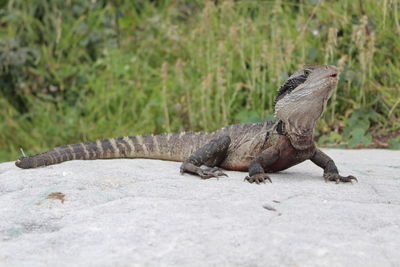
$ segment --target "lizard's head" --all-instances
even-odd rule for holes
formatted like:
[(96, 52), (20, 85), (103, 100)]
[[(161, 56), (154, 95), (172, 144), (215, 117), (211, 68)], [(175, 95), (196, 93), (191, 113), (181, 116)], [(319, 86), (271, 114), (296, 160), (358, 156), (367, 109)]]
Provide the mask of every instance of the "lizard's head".
[(301, 149), (310, 145), (311, 140), (304, 140), (312, 138), (313, 130), (316, 122), (323, 113), (327, 102), (337, 85), (339, 72), (337, 67), (326, 65), (319, 65), (317, 66), (305, 66), (300, 70), (291, 75), (288, 79), (279, 89), (278, 96), (276, 97), (275, 116), (284, 122), (286, 131), (295, 147)]

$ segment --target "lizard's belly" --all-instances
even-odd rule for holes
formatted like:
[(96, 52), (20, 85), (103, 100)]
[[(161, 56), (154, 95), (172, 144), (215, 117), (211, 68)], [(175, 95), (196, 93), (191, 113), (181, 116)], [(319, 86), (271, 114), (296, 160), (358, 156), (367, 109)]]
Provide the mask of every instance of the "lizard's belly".
[(228, 151), (228, 155), (225, 159), (220, 165), (223, 168), (227, 170), (242, 171), (248, 171), (248, 167), (251, 160), (255, 158), (258, 154), (262, 152), (262, 149), (257, 149), (253, 148), (253, 149), (244, 146)]
[(248, 171), (248, 167), (250, 160), (248, 161), (229, 161), (225, 160), (221, 165), (222, 168), (227, 170), (240, 171)]

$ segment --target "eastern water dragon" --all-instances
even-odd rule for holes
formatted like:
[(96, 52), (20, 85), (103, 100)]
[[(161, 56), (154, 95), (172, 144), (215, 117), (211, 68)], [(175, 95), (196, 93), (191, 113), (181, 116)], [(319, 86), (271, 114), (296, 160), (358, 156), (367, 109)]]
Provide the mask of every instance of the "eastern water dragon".
[(227, 126), (211, 133), (196, 132), (167, 133), (155, 135), (128, 136), (62, 146), (34, 156), (22, 157), (15, 162), (16, 166), (26, 169), (55, 164), (70, 160), (84, 160), (126, 158), (142, 158), (157, 159), (183, 162), (180, 169), (181, 173), (189, 173), (197, 175), (204, 179), (227, 175), (220, 169), (239, 171), (248, 171), (249, 175), (245, 178), (248, 182), (257, 184), (267, 181), (271, 181), (267, 173), (280, 171), (309, 159), (324, 170), (323, 176), (326, 181), (345, 182), (358, 181), (354, 176), (340, 176), (334, 161), (317, 147), (314, 142), (314, 130), (316, 122), (324, 112), (327, 102), (338, 83), (338, 68), (334, 66), (320, 65), (318, 66), (305, 66), (290, 76), (284, 84), (280, 87), (276, 98), (275, 113), (277, 120), (257, 123), (246, 123)]

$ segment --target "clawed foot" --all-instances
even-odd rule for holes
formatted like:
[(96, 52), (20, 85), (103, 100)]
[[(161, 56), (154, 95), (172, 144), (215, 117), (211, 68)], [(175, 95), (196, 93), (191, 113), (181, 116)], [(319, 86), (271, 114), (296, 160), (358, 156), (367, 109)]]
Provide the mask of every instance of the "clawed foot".
[(190, 163), (183, 163), (181, 167), (181, 174), (184, 174), (185, 172), (197, 175), (201, 177), (202, 179), (217, 178), (221, 176), (228, 176), (228, 175), (224, 173), (221, 169), (217, 167), (205, 168), (204, 169), (196, 166)]
[(214, 168), (209, 168), (203, 169), (199, 168), (199, 170), (197, 173), (202, 179), (217, 178), (221, 176), (225, 176), (228, 177), (228, 175), (221, 171), (221, 169), (217, 167), (212, 167)]
[(244, 181), (249, 181), (247, 182), (253, 183), (255, 182), (256, 184), (265, 183), (266, 179), (267, 180), (271, 183), (272, 183), (271, 179), (269, 177), (266, 173), (259, 173), (254, 175), (245, 177)]
[(350, 175), (350, 176), (345, 177), (335, 173), (327, 173), (323, 175), (326, 182), (331, 181), (335, 181), (336, 183), (343, 182), (347, 183), (348, 182), (352, 183), (354, 181), (358, 182), (357, 178), (353, 176)]

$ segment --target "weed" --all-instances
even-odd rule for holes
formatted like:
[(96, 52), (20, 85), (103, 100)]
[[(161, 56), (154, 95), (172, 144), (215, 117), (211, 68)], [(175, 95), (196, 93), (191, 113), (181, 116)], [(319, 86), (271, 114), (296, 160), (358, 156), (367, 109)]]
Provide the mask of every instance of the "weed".
[[(341, 73), (338, 88), (328, 105), (328, 110), (318, 124), (317, 135), (322, 143), (339, 143), (351, 147), (367, 146), (371, 141), (369, 126), (378, 127), (382, 132), (397, 131), (400, 126), (400, 49), (399, 2), (394, 0), (336, 1), (303, 0), (297, 1), (180, 1), (33, 1), (13, 0), (0, 3), (0, 146), (0, 161), (13, 160), (18, 157), (21, 147), (30, 155), (59, 145), (116, 136), (187, 130), (201, 130), (210, 131), (231, 123), (263, 120), (271, 117), (277, 89), (290, 73), (305, 64), (333, 64), (339, 66)], [(392, 148), (397, 148), (398, 137), (390, 140)]]

